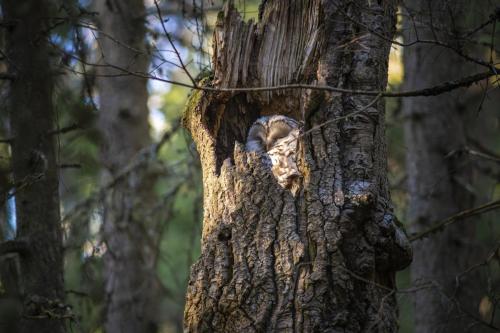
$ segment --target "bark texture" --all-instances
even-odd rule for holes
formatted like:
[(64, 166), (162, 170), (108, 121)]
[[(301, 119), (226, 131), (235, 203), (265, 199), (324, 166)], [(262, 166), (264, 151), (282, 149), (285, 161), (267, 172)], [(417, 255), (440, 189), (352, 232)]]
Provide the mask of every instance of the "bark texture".
[[(427, 229), (435, 223), (472, 206), (474, 199), (467, 187), (471, 184), (471, 165), (466, 154), (457, 154), (466, 144), (465, 110), (460, 97), (465, 94), (462, 90), (436, 97), (418, 97), (403, 100), (402, 106), (405, 119), (405, 138), (407, 150), (407, 162), (409, 201), (408, 217), (412, 224), (412, 232), (419, 232)], [(473, 272), (457, 278), (460, 274), (479, 261), (478, 246), (475, 242), (475, 224), (470, 221), (463, 221), (448, 227), (442, 232), (414, 244), (414, 261), (411, 272), (414, 286), (433, 281), (433, 288), (423, 289), (415, 294), (415, 332), (468, 332), (476, 330), (483, 332), (485, 328), (477, 325), (470, 325), (477, 322), (480, 291), (485, 287), (478, 275)], [(404, 56), (406, 89), (418, 89), (462, 77), (472, 66), (450, 50), (423, 44), (418, 44), (406, 50)], [(405, 24), (407, 33), (406, 38), (408, 42), (417, 39), (413, 28), (417, 28), (419, 38), (424, 39), (440, 38), (455, 47), (459, 48), (452, 33), (460, 30), (460, 26), (467, 14), (467, 2), (413, 0), (406, 3), (417, 16), (413, 19), (418, 22), (416, 27), (409, 19)], [(429, 28), (437, 23), (443, 28), (438, 31)]]
[[(20, 296), (24, 306), (23, 314), (15, 328), (10, 328), (15, 332), (32, 332), (51, 333), (64, 332), (64, 321), (56, 316), (62, 313), (52, 307), (61, 303), (64, 297), (62, 236), (60, 220), (57, 166), (53, 131), (55, 126), (54, 111), (52, 99), (54, 76), (47, 43), (47, 37), (50, 2), (41, 0), (25, 1), (6, 0), (1, 2), (3, 18), (6, 22), (11, 22), (6, 34), (7, 42), (7, 55), (9, 72), (17, 77), (11, 82), (9, 94), (10, 111), (9, 116), (12, 141), (12, 168), (14, 177), (18, 228), (17, 233), (17, 241), (13, 242), (14, 247), (24, 248), (17, 259), (19, 265), (15, 279), (10, 285), (15, 285), (16, 293)], [(50, 319), (49, 312), (55, 315)]]
[[(411, 259), (411, 249), (392, 212), (387, 184), (384, 127), (384, 102), (380, 101), (349, 119), (320, 126), (301, 138), (298, 163), (303, 177), (300, 190), (296, 197), (278, 185), (265, 161), (266, 156), (244, 151), (243, 145), (250, 126), (261, 115), (283, 114), (303, 122), (306, 131), (338, 117), (352, 113), (373, 101), (373, 97), (367, 97), (294, 90), (242, 94), (193, 92), (184, 117), (184, 124), (191, 133), (199, 151), (203, 170), (204, 196), (204, 219), (201, 257), (192, 268), (185, 311), (185, 329), (189, 332), (397, 332), (397, 310), (395, 296), (395, 271), (408, 265)], [(352, 89), (383, 90), (386, 86), (389, 42), (368, 33), (366, 26), (391, 39), (394, 31), (396, 2), (390, 1), (296, 1), (274, 0), (261, 4), (259, 22), (244, 22), (229, 2), (218, 18), (214, 38), (214, 77), (200, 83), (217, 87), (268, 86), (297, 82), (325, 84)]]
[[(152, 206), (156, 201), (154, 195), (154, 175), (141, 168), (130, 172), (113, 186), (106, 198), (104, 205), (104, 218), (103, 235), (107, 248), (104, 259), (105, 289), (106, 295), (105, 328), (108, 333), (143, 332), (157, 332), (157, 301), (160, 299), (155, 271), (156, 232), (153, 228), (154, 217)], [(150, 61), (145, 48), (145, 8), (142, 0), (133, 0), (121, 1), (96, 1), (99, 27), (104, 33), (99, 39), (101, 53), (99, 76), (97, 80), (100, 107), (99, 118), (99, 125), (102, 135), (101, 159), (103, 166), (103, 183), (107, 183), (119, 175), (125, 167), (129, 167), (140, 151), (151, 143), (149, 132), (147, 100), (147, 79), (130, 76), (114, 76), (124, 73), (111, 67), (124, 68), (131, 72), (147, 73)]]

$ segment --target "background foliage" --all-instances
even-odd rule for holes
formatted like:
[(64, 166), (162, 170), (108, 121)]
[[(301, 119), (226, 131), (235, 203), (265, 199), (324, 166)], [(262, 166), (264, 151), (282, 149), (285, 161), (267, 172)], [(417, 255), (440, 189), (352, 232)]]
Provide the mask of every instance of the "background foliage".
[[(76, 56), (91, 61), (95, 60), (98, 44), (96, 38), (97, 31), (83, 26), (92, 26), (93, 13), (90, 1), (61, 1), (54, 16), (62, 16), (65, 23), (83, 22), (83, 25), (62, 24), (52, 30), (50, 36), (55, 52), (53, 62), (75, 73), (59, 77), (56, 86), (55, 102), (57, 113), (57, 127), (62, 128), (74, 126), (73, 130), (58, 136), (58, 150), (60, 165), (60, 188), (65, 236), (65, 277), (68, 301), (78, 318), (73, 324), (75, 331), (100, 333), (103, 307), (102, 266), (101, 257), (105, 249), (100, 238), (102, 189), (100, 183), (99, 145), (100, 137), (95, 125), (100, 100), (95, 91), (92, 76), (80, 74), (93, 71), (76, 60)], [(151, 132), (156, 141), (160, 141), (164, 133), (176, 131), (161, 147), (154, 163), (164, 172), (154, 189), (166, 202), (159, 202), (159, 209), (172, 205), (162, 222), (164, 229), (158, 259), (157, 274), (166, 292), (162, 304), (164, 324), (161, 332), (181, 332), (184, 298), (190, 266), (200, 253), (202, 206), (201, 173), (196, 151), (186, 133), (175, 126), (180, 120), (191, 89), (150, 79), (149, 88), (149, 101)], [(174, 38), (175, 44), (193, 76), (206, 75), (210, 70), (211, 38), (217, 14), (222, 5), (221, 1), (203, 1), (174, 1), (176, 10), (165, 12), (166, 27)], [(389, 157), (388, 163), (392, 197), (398, 217), (405, 224), (407, 194), (405, 187), (405, 148), (403, 140), (403, 122), (399, 99), (388, 99), (386, 116)], [(476, 106), (477, 112), (471, 118), (469, 131), (485, 138), (492, 152), (500, 152), (498, 106), (498, 91), (486, 96), (480, 87), (471, 87), (472, 94), (464, 96), (464, 104)], [(184, 70), (173, 64), (172, 48), (168, 45), (151, 1), (145, 1), (148, 5), (148, 44), (153, 55), (152, 72), (155, 76), (188, 83)], [(496, 180), (496, 186), (491, 189), (490, 181), (484, 181), (484, 186), (472, 190), (479, 195), (482, 201), (500, 199), (500, 176), (497, 160), (481, 166), (486, 170), (478, 176)], [(499, 234), (498, 213), (492, 212), (480, 217), (477, 223), (478, 235), (486, 246), (492, 246)], [(498, 261), (486, 264), (492, 295), (485, 295), (481, 310), (485, 318), (493, 316), (492, 310), (499, 298), (494, 292), (500, 281)], [(389, 90), (399, 90), (403, 83), (402, 47), (395, 45), (392, 50), (389, 71)], [(9, 163), (10, 153), (8, 145), (0, 144), (0, 189), (4, 192), (10, 189)], [(401, 296), (400, 323), (402, 332), (412, 332), (411, 294)], [(235, 2), (245, 19), (257, 19), (259, 1), (253, 0)], [(11, 198), (2, 202), (0, 237), (7, 238), (11, 231), (12, 216), (6, 213)], [(5, 138), (9, 128), (5, 117), (5, 98), (0, 97), (0, 136)], [(410, 287), (408, 270), (398, 273), (398, 285), (403, 289)], [(5, 84), (0, 80), (0, 94), (5, 96)], [(489, 41), (491, 36), (484, 33), (478, 41)], [(478, 21), (474, 13), (470, 13), (470, 21)], [(498, 80), (493, 82), (493, 89), (498, 90)], [(178, 185), (178, 190), (172, 194), (172, 189)], [(0, 49), (4, 42), (0, 37)], [(5, 68), (0, 62), (0, 71)]]

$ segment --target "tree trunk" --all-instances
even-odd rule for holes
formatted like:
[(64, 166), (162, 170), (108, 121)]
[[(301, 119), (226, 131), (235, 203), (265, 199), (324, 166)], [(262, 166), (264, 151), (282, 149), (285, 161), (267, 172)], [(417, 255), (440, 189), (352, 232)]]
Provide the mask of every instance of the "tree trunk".
[(63, 319), (65, 307), (59, 308), (64, 296), (62, 235), (59, 206), (58, 181), (54, 134), (53, 82), (54, 72), (50, 62), (48, 44), (49, 14), (50, 2), (39, 0), (23, 1), (5, 0), (1, 2), (4, 21), (10, 24), (7, 33), (7, 61), (10, 73), (16, 77), (11, 83), (9, 95), (10, 112), (9, 116), (12, 141), (12, 167), (14, 178), (17, 219), (17, 239), (10, 243), (19, 255), (18, 259), (20, 264), (16, 272), (15, 293), (20, 294), (24, 307), (23, 316), (14, 331), (25, 332), (57, 333), (65, 331)]
[[(204, 219), (201, 257), (192, 268), (185, 310), (185, 327), (187, 332), (363, 332), (368, 331), (397, 332), (397, 308), (395, 296), (395, 271), (406, 266), (411, 259), (411, 249), (392, 212), (387, 182), (386, 157), (384, 130), (384, 101), (370, 97), (302, 89), (244, 93), (197, 91), (193, 92), (184, 117), (184, 124), (191, 133), (199, 151), (203, 170), (204, 196)], [(387, 67), (390, 42), (367, 32), (366, 26), (391, 40), (394, 31), (396, 3), (392, 1), (295, 1), (276, 0), (262, 2), (259, 23), (243, 21), (230, 2), (219, 15), (214, 34), (214, 78), (200, 83), (212, 87), (255, 87), (294, 83), (324, 84), (347, 89), (384, 90), (387, 82)], [(278, 184), (266, 163), (264, 155), (246, 152), (242, 145), (253, 122), (261, 115), (285, 115), (304, 122), (304, 135), (299, 139), (298, 164), (302, 177), (296, 196)], [(338, 121), (333, 120), (357, 111), (357, 115)]]
[[(412, 224), (412, 231), (417, 233), (427, 229), (435, 223), (472, 206), (474, 199), (466, 187), (471, 185), (471, 166), (467, 154), (456, 154), (466, 146), (465, 111), (460, 99), (464, 91), (456, 91), (436, 97), (420, 97), (404, 99), (402, 105), (405, 121), (405, 139), (407, 150), (406, 156), (408, 177), (409, 205), (408, 219)], [(469, 332), (472, 327), (485, 328), (471, 324), (476, 323), (480, 292), (483, 287), (479, 276), (473, 272), (456, 279), (458, 275), (480, 260), (475, 243), (475, 224), (470, 221), (463, 221), (458, 224), (449, 226), (442, 232), (414, 243), (414, 262), (412, 266), (412, 281), (415, 286), (433, 282), (433, 287), (415, 292), (415, 332)], [(425, 44), (418, 44), (405, 50), (404, 56), (405, 72), (405, 90), (419, 89), (462, 77), (471, 70), (471, 66), (451, 50)], [(413, 0), (406, 3), (416, 15), (413, 19), (417, 22), (418, 38), (431, 40), (437, 37), (455, 47), (459, 47), (454, 37), (444, 32), (457, 32), (467, 13), (464, 2)], [(405, 22), (407, 43), (416, 39), (412, 20)], [(429, 27), (437, 22), (441, 28), (437, 32)]]
[[(152, 207), (156, 202), (154, 191), (154, 178), (147, 170), (135, 169), (130, 172), (109, 191), (105, 203), (103, 235), (107, 250), (104, 260), (106, 302), (105, 328), (108, 333), (145, 332), (157, 332), (157, 303), (161, 297), (157, 289), (155, 266), (156, 233), (152, 228), (153, 219)], [(100, 29), (104, 32), (98, 40), (102, 54), (101, 64), (110, 67), (100, 67), (97, 80), (100, 107), (99, 124), (103, 140), (101, 159), (104, 169), (103, 184), (114, 178), (137, 157), (139, 151), (150, 144), (147, 102), (147, 79), (130, 76), (122, 76), (123, 72), (112, 67), (117, 66), (133, 72), (147, 73), (150, 59), (146, 52), (145, 35), (145, 12), (143, 0), (117, 1), (97, 1), (98, 18)]]

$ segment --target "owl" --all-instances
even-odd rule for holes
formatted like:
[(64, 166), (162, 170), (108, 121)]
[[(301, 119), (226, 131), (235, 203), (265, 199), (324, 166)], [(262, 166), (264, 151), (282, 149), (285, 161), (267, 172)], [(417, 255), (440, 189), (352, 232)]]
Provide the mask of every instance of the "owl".
[(257, 119), (250, 129), (247, 139), (246, 148), (247, 151), (254, 151), (268, 156), (271, 163), (271, 170), (279, 185), (290, 190), (295, 195), (298, 189), (298, 185), (301, 175), (297, 167), (296, 160), (298, 145), (298, 140), (301, 132), (299, 123), (293, 119), (285, 116), (277, 115), (272, 116), (267, 116)]

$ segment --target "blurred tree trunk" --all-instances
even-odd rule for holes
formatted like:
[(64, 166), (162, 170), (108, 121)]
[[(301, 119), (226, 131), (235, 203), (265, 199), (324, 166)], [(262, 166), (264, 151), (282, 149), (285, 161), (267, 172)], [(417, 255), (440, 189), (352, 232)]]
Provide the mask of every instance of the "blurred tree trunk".
[[(146, 170), (137, 168), (131, 171), (110, 189), (105, 202), (103, 234), (107, 249), (104, 259), (104, 266), (106, 299), (105, 330), (110, 333), (143, 332), (157, 332), (157, 303), (161, 297), (157, 287), (155, 267), (156, 235), (152, 227), (152, 206), (157, 202), (154, 193), (154, 179)], [(99, 124), (103, 139), (101, 158), (104, 170), (103, 182), (106, 183), (118, 176), (120, 170), (130, 166), (140, 151), (151, 144), (149, 130), (147, 100), (147, 79), (127, 75), (123, 76), (123, 72), (110, 67), (101, 67), (98, 72), (97, 83), (99, 94)], [(107, 35), (100, 35), (99, 42), (102, 57), (101, 64), (121, 67), (131, 72), (147, 73), (150, 59), (145, 46), (145, 12), (143, 0), (132, 0), (122, 1), (96, 1), (100, 29)]]
[[(411, 249), (393, 214), (388, 190), (384, 125), (384, 102), (373, 97), (303, 89), (267, 92), (235, 93), (193, 91), (185, 113), (184, 123), (191, 133), (199, 151), (203, 170), (204, 198), (204, 219), (201, 257), (192, 268), (185, 309), (185, 329), (189, 332), (396, 332), (398, 315), (395, 294), (395, 271), (406, 266), (411, 259)], [(275, 0), (262, 2), (259, 23), (243, 21), (230, 2), (219, 15), (214, 34), (214, 77), (200, 83), (210, 87), (259, 87), (297, 82), (363, 90), (384, 90), (387, 82), (387, 68), (390, 43), (369, 33), (366, 26), (392, 40), (395, 26), (396, 1)], [(278, 185), (269, 169), (258, 154), (245, 152), (242, 145), (252, 124), (259, 116), (281, 114), (306, 122), (303, 130), (313, 129), (300, 140), (299, 167), (302, 173), (301, 188), (296, 197)], [(363, 113), (341, 121), (330, 121), (364, 108)]]
[[(12, 144), (12, 166), (16, 201), (17, 223), (17, 239), (10, 243), (10, 248), (19, 252), (19, 269), (12, 270), (11, 283), (7, 285), (18, 290), (7, 290), (8, 294), (20, 294), (24, 307), (23, 316), (14, 331), (23, 332), (57, 333), (65, 331), (63, 319), (58, 315), (64, 315), (58, 307), (64, 298), (62, 232), (60, 218), (58, 186), (58, 173), (55, 148), (53, 94), (54, 71), (51, 65), (47, 40), (50, 24), (48, 20), (50, 1), (35, 0), (19, 2), (14, 0), (1, 1), (3, 21), (9, 23), (6, 34), (7, 44), (7, 60), (9, 71), (16, 78), (11, 82), (9, 94), (9, 115)], [(6, 266), (9, 258), (3, 258), (1, 271), (5, 272)]]
[[(464, 91), (460, 90), (436, 97), (420, 97), (404, 99), (402, 105), (405, 122), (406, 159), (408, 176), (409, 208), (408, 217), (412, 225), (412, 231), (417, 233), (450, 216), (473, 206), (474, 197), (471, 193), (472, 172), (469, 155), (459, 153), (466, 145), (466, 111), (461, 101)], [(414, 261), (411, 272), (414, 286), (431, 281), (435, 284), (430, 288), (415, 292), (415, 332), (464, 332), (485, 327), (470, 325), (477, 322), (480, 292), (486, 286), (475, 272), (461, 276), (460, 280), (455, 279), (458, 275), (480, 261), (475, 235), (476, 224), (466, 220), (448, 227), (444, 231), (414, 243)], [(405, 79), (405, 90), (419, 89), (465, 76), (474, 67), (453, 51), (427, 44), (418, 44), (404, 51)], [(453, 34), (461, 32), (460, 28), (469, 12), (464, 1), (442, 1), (412, 0), (405, 3), (416, 14), (413, 21), (408, 16), (405, 23), (406, 41), (410, 42), (416, 39), (414, 22), (418, 22), (416, 26), (419, 39), (433, 39), (438, 38), (461, 50)], [(431, 24), (439, 24), (440, 29), (430, 29)]]

